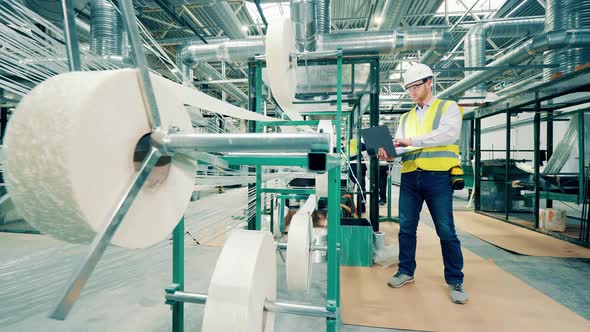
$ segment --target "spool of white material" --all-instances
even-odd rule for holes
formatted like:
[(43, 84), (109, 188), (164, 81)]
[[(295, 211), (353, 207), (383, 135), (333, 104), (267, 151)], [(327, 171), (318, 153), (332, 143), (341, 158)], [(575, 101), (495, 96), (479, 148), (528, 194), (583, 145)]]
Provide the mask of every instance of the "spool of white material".
[(270, 312), (263, 312), (265, 299), (274, 300), (276, 295), (276, 257), (273, 238), (269, 232), (255, 231), (235, 230), (226, 242), (217, 262), (208, 291), (208, 297), (204, 313), (202, 328), (202, 332), (234, 331), (245, 332), (274, 331), (274, 314)]
[(286, 265), (287, 279), (287, 285), (290, 290), (301, 290), (308, 291), (310, 283), (312, 262), (310, 249), (313, 237), (313, 225), (311, 215), (316, 208), (317, 204), (317, 197), (311, 194), (306, 202), (293, 217), (289, 227), (289, 231), (287, 245), (287, 261)]
[(291, 54), (296, 53), (295, 42), (295, 36), (291, 20), (286, 15), (270, 19), (266, 36), (266, 59), (269, 84), (273, 95), (281, 107), (289, 116), (293, 120), (301, 120), (302, 118), (296, 110), (293, 101), (296, 92), (297, 82), (296, 71), (297, 73), (297, 62), (295, 58), (291, 59)]
[[(34, 227), (40, 231), (69, 242), (89, 242), (108, 220), (128, 187), (140, 161), (134, 164), (134, 151), (139, 140), (151, 130), (135, 70), (128, 69), (112, 71), (66, 73), (51, 78), (36, 87), (20, 102), (9, 123), (5, 139), (5, 177), (8, 190), (19, 212)], [(180, 156), (174, 156), (168, 165), (156, 166), (152, 172), (163, 174), (158, 183), (146, 184), (137, 196), (112, 240), (113, 244), (131, 248), (146, 247), (164, 239), (179, 221), (190, 199), (194, 186), (195, 163)], [(163, 127), (173, 125), (188, 133), (192, 132), (191, 122), (182, 104), (174, 95), (176, 84), (152, 74), (152, 81)]]

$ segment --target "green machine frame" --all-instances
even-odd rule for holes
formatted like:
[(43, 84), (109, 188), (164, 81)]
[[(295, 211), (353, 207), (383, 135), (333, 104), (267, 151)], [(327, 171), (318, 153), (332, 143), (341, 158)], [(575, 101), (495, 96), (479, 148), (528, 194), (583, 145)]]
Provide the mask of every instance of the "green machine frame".
[[(547, 199), (547, 207), (552, 207), (552, 200), (571, 202), (581, 204), (584, 198), (584, 168), (586, 164), (584, 158), (585, 153), (584, 124), (584, 114), (590, 112), (590, 108), (565, 111), (563, 109), (589, 102), (590, 97), (575, 98), (570, 102), (542, 105), (542, 102), (570, 94), (575, 92), (590, 91), (590, 69), (584, 69), (553, 81), (541, 84), (526, 91), (504, 97), (477, 109), (472, 114), (474, 142), (475, 175), (474, 173), (475, 191), (474, 195), (475, 211), (516, 225), (538, 231), (539, 219), (540, 199)], [(533, 177), (534, 187), (533, 202), (534, 228), (510, 221), (510, 197), (511, 181), (505, 181), (505, 214), (503, 218), (481, 211), (481, 183), (482, 179), (481, 168), (481, 151), (482, 119), (499, 114), (506, 114), (506, 152), (505, 157), (507, 161), (505, 172), (506, 179), (510, 179), (510, 132), (512, 127), (523, 124), (522, 121), (512, 122), (511, 115), (522, 112), (533, 112), (534, 156), (534, 173)], [(550, 158), (553, 152), (553, 122), (562, 117), (578, 113), (578, 127), (579, 171), (578, 177), (579, 187), (578, 193), (570, 194), (542, 191), (540, 185), (540, 171), (538, 162), (540, 147), (541, 121), (546, 121), (547, 129), (547, 157)], [(551, 232), (549, 235), (581, 245), (588, 246), (588, 242), (583, 242), (571, 237)]]
[[(340, 154), (326, 155), (326, 172), (328, 172), (328, 219), (327, 252), (327, 263), (328, 269), (326, 299), (325, 307), (332, 315), (326, 317), (326, 330), (330, 332), (339, 331), (341, 323), (340, 314), (340, 268), (338, 248), (340, 240)], [(255, 216), (249, 216), (248, 229), (259, 230), (261, 227), (262, 203), (262, 192), (272, 192), (284, 195), (308, 195), (316, 191), (301, 189), (265, 188), (261, 187), (262, 166), (295, 166), (308, 167), (309, 160), (308, 156), (277, 156), (273, 157), (252, 155), (247, 157), (237, 156), (230, 156), (221, 158), (233, 165), (249, 165), (255, 167), (257, 179), (256, 186)], [(184, 290), (184, 220), (180, 220), (173, 233), (173, 283), (165, 292), (169, 294)], [(256, 79), (255, 92), (250, 89), (250, 105), (255, 107), (256, 112), (261, 113), (262, 105), (262, 98), (256, 98), (262, 95), (262, 60), (257, 60), (254, 67), (250, 67), (250, 75), (254, 74)], [(173, 332), (180, 332), (184, 331), (184, 302), (176, 300), (166, 300), (167, 304), (171, 305)], [(339, 50), (336, 54), (337, 72), (337, 91), (336, 120), (342, 119), (342, 54)], [(257, 132), (261, 130), (263, 125), (271, 125), (266, 123), (252, 123), (250, 129)], [(337, 126), (338, 144), (340, 140), (340, 122)], [(306, 121), (305, 123), (296, 123), (296, 125), (305, 124), (311, 124)], [(274, 121), (272, 125), (278, 125)], [(286, 122), (280, 124), (290, 124)]]

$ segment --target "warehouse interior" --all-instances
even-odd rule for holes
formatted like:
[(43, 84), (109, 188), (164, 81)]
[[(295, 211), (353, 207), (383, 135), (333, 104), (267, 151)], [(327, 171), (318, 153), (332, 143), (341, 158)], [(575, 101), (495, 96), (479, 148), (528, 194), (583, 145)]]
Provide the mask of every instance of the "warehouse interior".
[[(590, 330), (590, 0), (0, 0), (0, 331), (443, 331)], [(447, 256), (439, 222), (428, 203), (418, 210), (416, 271), (409, 284), (392, 285), (391, 280), (402, 269), (404, 224), (408, 219), (407, 174), (430, 170), (407, 170), (434, 150), (426, 146), (399, 152), (397, 139), (407, 138), (408, 121), (417, 110), (415, 90), (431, 87), (434, 98), (458, 106), (461, 118), (453, 169), (444, 168), (452, 195), (451, 227), (459, 239), (467, 300), (457, 304), (447, 281)], [(379, 158), (369, 135), (381, 127), (378, 148), (391, 145), (395, 158)], [(434, 74), (420, 77), (422, 84), (408, 86), (408, 76), (423, 64)]]

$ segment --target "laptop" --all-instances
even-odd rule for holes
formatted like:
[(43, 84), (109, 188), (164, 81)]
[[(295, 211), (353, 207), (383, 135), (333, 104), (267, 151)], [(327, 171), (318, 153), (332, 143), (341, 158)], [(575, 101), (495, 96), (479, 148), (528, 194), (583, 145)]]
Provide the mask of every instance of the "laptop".
[(367, 152), (370, 156), (376, 156), (380, 148), (384, 148), (389, 157), (398, 157), (408, 153), (423, 149), (416, 147), (394, 147), (393, 140), (388, 127), (384, 125), (374, 127), (361, 129), (361, 134), (365, 144)]

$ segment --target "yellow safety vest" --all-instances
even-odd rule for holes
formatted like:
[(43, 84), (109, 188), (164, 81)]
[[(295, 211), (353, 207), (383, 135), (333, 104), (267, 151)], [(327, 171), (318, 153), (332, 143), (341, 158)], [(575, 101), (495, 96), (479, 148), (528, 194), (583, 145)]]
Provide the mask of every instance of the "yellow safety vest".
[[(419, 168), (423, 170), (432, 171), (447, 171), (456, 166), (460, 165), (459, 156), (459, 146), (456, 144), (449, 144), (449, 145), (425, 148), (402, 156), (402, 173), (412, 172)], [(401, 117), (401, 137), (408, 138), (427, 134), (438, 128), (442, 116), (446, 111), (452, 102), (439, 99), (436, 99), (429, 107), (423, 120), (419, 123), (415, 107)], [(463, 115), (463, 108), (459, 107), (461, 118)]]

